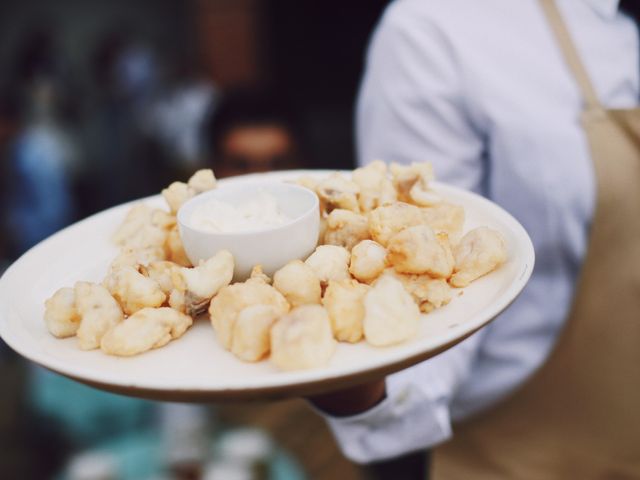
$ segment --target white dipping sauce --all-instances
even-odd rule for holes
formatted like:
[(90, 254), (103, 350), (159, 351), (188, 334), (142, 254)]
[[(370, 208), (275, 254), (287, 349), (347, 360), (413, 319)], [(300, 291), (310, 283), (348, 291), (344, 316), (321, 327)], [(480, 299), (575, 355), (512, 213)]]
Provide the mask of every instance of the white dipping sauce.
[(238, 205), (233, 205), (216, 199), (212, 199), (194, 209), (190, 219), (191, 226), (199, 230), (212, 233), (232, 233), (253, 231), (276, 227), (293, 220), (280, 211), (275, 196), (261, 190), (257, 195)]

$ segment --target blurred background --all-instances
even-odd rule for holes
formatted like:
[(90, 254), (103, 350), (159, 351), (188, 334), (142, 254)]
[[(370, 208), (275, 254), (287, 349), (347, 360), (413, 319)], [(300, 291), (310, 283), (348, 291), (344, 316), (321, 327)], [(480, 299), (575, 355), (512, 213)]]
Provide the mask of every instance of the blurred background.
[[(368, 38), (387, 1), (380, 0), (322, 1), (266, 0), (56, 0), (1, 0), (0, 13), (0, 272), (31, 246), (66, 225), (104, 208), (157, 192), (172, 180), (185, 180), (197, 168), (212, 167), (218, 177), (287, 168), (352, 168), (354, 161), (352, 113)], [(322, 422), (301, 401), (197, 406), (153, 403), (98, 392), (22, 362), (0, 340), (0, 479), (138, 479), (365, 478), (370, 474), (344, 460)]]

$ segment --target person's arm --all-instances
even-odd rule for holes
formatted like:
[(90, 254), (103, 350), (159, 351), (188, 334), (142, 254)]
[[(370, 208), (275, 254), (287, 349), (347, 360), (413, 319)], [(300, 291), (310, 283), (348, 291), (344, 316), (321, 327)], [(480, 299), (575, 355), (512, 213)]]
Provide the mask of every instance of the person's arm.
[[(401, 3), (393, 6), (387, 11), (372, 41), (357, 110), (357, 135), (359, 163), (364, 164), (376, 159), (406, 163), (414, 161), (431, 161), (438, 179), (480, 192), (484, 173), (482, 137), (471, 121), (467, 108), (463, 83), (446, 39), (430, 20), (415, 15)], [(431, 360), (379, 381), (310, 399), (315, 406), (327, 416), (327, 420), (346, 456), (355, 461), (365, 463), (390, 458), (445, 441), (451, 434), (449, 404), (457, 386), (464, 381), (482, 338), (481, 334), (472, 337), (453, 349)]]

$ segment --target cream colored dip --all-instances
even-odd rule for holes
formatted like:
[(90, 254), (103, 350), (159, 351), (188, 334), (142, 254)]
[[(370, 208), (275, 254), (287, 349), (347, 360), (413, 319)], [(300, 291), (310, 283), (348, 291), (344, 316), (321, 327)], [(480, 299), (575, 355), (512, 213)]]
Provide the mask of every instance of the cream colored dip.
[(263, 191), (253, 197), (238, 205), (233, 205), (217, 199), (212, 199), (195, 208), (189, 221), (192, 227), (206, 232), (217, 233), (234, 233), (268, 229), (282, 225), (292, 220), (292, 219), (280, 211), (275, 196)]

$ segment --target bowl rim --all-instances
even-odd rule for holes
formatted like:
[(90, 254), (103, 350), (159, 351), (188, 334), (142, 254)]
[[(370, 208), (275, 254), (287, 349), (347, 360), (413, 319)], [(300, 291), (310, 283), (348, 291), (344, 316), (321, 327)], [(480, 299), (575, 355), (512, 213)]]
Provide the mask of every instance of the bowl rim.
[[(320, 217), (319, 204), (319, 199), (316, 193), (310, 189), (297, 184), (284, 181), (278, 181), (270, 180), (264, 181), (256, 180), (244, 185), (223, 185), (197, 195), (184, 203), (179, 209), (176, 215), (176, 219), (181, 229), (187, 230), (198, 235), (219, 238), (243, 237), (276, 232), (284, 229), (293, 227), (297, 224), (306, 220), (310, 214), (316, 212)], [(303, 193), (313, 199), (313, 203), (311, 207), (299, 215), (284, 223), (277, 226), (260, 228), (238, 232), (211, 232), (199, 229), (193, 226), (185, 219), (186, 211), (185, 207), (205, 202), (216, 193), (223, 189), (232, 189), (261, 187), (259, 186), (275, 186), (289, 188)]]

